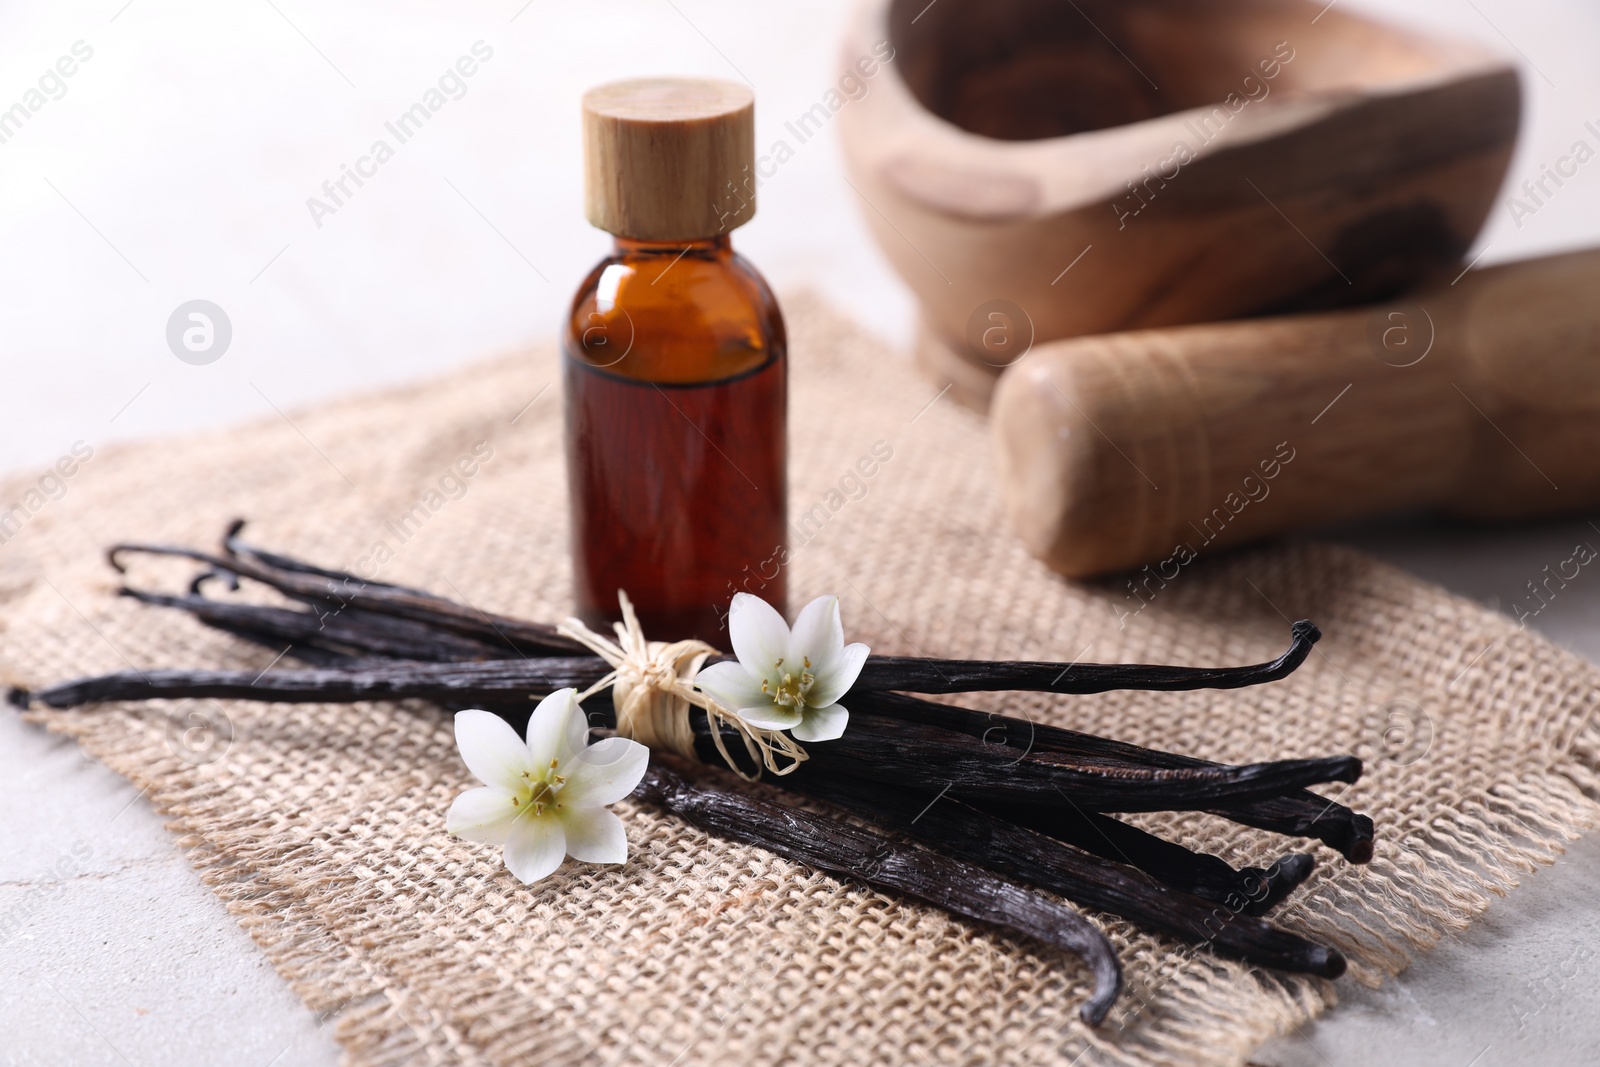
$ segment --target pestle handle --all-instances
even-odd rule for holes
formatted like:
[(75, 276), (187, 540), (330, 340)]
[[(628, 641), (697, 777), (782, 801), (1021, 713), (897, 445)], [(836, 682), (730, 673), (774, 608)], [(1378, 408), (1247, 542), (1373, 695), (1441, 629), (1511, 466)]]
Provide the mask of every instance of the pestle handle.
[(1503, 519), (1570, 513), (1600, 507), (1600, 249), (1487, 268), (1374, 308), (1077, 338), (1039, 346), (1003, 374), (991, 410), (1003, 496), (1012, 521), (1031, 551), (1071, 578), (1188, 557), (1293, 528), (1395, 509), (1431, 507), (1466, 516)]

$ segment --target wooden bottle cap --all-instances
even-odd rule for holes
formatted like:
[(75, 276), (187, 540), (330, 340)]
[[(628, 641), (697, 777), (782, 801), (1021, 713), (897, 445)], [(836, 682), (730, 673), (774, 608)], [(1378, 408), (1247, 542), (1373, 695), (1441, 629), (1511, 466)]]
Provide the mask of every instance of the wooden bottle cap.
[(721, 80), (680, 78), (649, 78), (614, 82), (591, 89), (583, 98), (586, 216), (593, 225), (616, 235), (637, 240), (666, 241), (702, 239), (723, 234), (750, 220), (755, 210), (753, 93), (745, 85)]

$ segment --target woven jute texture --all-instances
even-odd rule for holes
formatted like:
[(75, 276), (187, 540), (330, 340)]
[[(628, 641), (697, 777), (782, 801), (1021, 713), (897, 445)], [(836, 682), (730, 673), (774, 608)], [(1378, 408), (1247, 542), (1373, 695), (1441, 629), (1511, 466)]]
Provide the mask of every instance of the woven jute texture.
[[(311, 1008), (331, 1014), (350, 1063), (956, 1064), (1241, 1063), (1259, 1043), (1330, 1005), (1340, 984), (1262, 972), (1095, 913), (1122, 953), (1128, 992), (1098, 1032), (1077, 1022), (1087, 974), (1075, 959), (703, 834), (641, 804), (621, 803), (632, 854), (620, 868), (570, 864), (533, 888), (512, 880), (494, 849), (451, 839), (443, 827), (449, 801), (474, 783), (455, 752), (448, 715), (428, 705), (284, 706), (197, 701), (32, 713), (144, 788), (204, 877)], [(1260, 662), (1285, 647), (1290, 619), (1315, 619), (1327, 638), (1290, 680), (1243, 691), (1051, 697), (991, 695), (966, 702), (1230, 763), (1353, 752), (1368, 761), (1362, 782), (1326, 791), (1378, 820), (1377, 859), (1357, 867), (1320, 848), (1316, 874), (1275, 917), (1282, 925), (1339, 946), (1353, 963), (1343, 983), (1380, 980), (1554, 855), (1600, 813), (1595, 670), (1507, 620), (1345, 549), (1297, 542), (1190, 564), (1134, 614), (1124, 581), (1068, 584), (1025, 555), (1000, 520), (984, 425), (813, 299), (788, 302), (793, 349), (792, 466), (794, 604), (829, 591), (842, 596), (847, 633), (883, 653), (1215, 664)], [(253, 542), (524, 617), (557, 622), (569, 612), (559, 385), (553, 352), (541, 349), (470, 367), (441, 380), (178, 441), (98, 450), (0, 551), (0, 666), (8, 682), (35, 685), (137, 665), (269, 668), (274, 654), (118, 596), (101, 551), (121, 538), (213, 545), (229, 518), (247, 516)], [(1241, 866), (1309, 847), (1202, 815), (1141, 817), (1140, 823)], [(142, 562), (132, 578), (176, 591), (192, 568)], [(0, 486), (0, 502), (23, 500), (36, 475)], [(450, 472), (478, 449), (471, 478)]]

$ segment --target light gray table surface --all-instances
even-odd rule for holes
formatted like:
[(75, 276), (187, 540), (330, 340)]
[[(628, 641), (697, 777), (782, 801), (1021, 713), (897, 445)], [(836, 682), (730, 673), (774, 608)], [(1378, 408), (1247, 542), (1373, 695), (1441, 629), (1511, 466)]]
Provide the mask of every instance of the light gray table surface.
[[(576, 113), (582, 89), (615, 76), (674, 72), (750, 78), (758, 91), (758, 145), (772, 141), (830, 87), (846, 0), (749, 5), (728, 0), (632, 0), (594, 4), (263, 1), (228, 5), (149, 0), (72, 3), (14, 0), (0, 7), (0, 106), (8, 106), (80, 40), (94, 52), (0, 152), (0, 470), (39, 471), (79, 440), (98, 445), (256, 418), (353, 391), (417, 379), (552, 332), (567, 298), (607, 242), (582, 221)], [(72, 746), (0, 711), (0, 1064), (318, 1065), (338, 1060), (329, 1028), (298, 1001), (186, 863), (144, 797)], [(1600, 945), (1600, 839), (1590, 837), (1377, 993), (1344, 983), (1344, 1003), (1316, 1025), (1260, 1051), (1261, 1064), (1574, 1064), (1600, 1061), (1595, 959), (1581, 950)], [(761, 213), (736, 241), (781, 290), (811, 286), (902, 351), (912, 335), (912, 302), (865, 232), (832, 135), (813, 139), (762, 188)], [(1600, 9), (1582, 0), (1338, 0), (1334, 2), (1476, 37), (1522, 63), (1529, 100), (1513, 186), (1562, 154), (1600, 112)], [(1484, 531), (1392, 520), (1339, 531), (1339, 536), (1464, 595), (1505, 610), (1545, 564), (1566, 558), (1575, 539), (1600, 538), (1584, 521)], [(305, 202), (478, 40), (494, 50), (465, 90), (334, 214), (314, 221)], [(1600, 163), (1520, 226), (1499, 206), (1472, 254), (1486, 264), (1600, 240)], [(223, 307), (235, 333), (225, 357), (203, 368), (179, 362), (166, 345), (165, 324), (177, 305), (201, 297)], [(1600, 581), (1585, 573), (1531, 625), (1592, 660), (1600, 658)]]

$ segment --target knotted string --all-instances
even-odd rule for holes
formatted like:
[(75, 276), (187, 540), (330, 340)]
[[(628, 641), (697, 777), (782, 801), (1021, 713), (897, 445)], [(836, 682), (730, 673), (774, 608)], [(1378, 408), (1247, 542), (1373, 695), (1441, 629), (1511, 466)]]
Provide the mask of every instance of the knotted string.
[[(712, 741), (729, 768), (749, 782), (760, 778), (761, 768), (779, 776), (791, 773), (809, 757), (802, 746), (781, 731), (757, 728), (690, 684), (708, 658), (719, 651), (703, 641), (688, 639), (669, 643), (647, 640), (628, 596), (618, 591), (624, 621), (614, 624), (616, 642), (592, 630), (578, 619), (568, 619), (557, 631), (583, 644), (611, 666), (612, 670), (577, 698), (581, 701), (610, 685), (615, 710), (617, 734), (656, 749), (666, 749), (691, 759), (697, 758), (689, 708), (703, 708), (710, 724)], [(737, 765), (726, 746), (722, 728), (725, 724), (739, 735), (758, 771), (749, 775)]]

